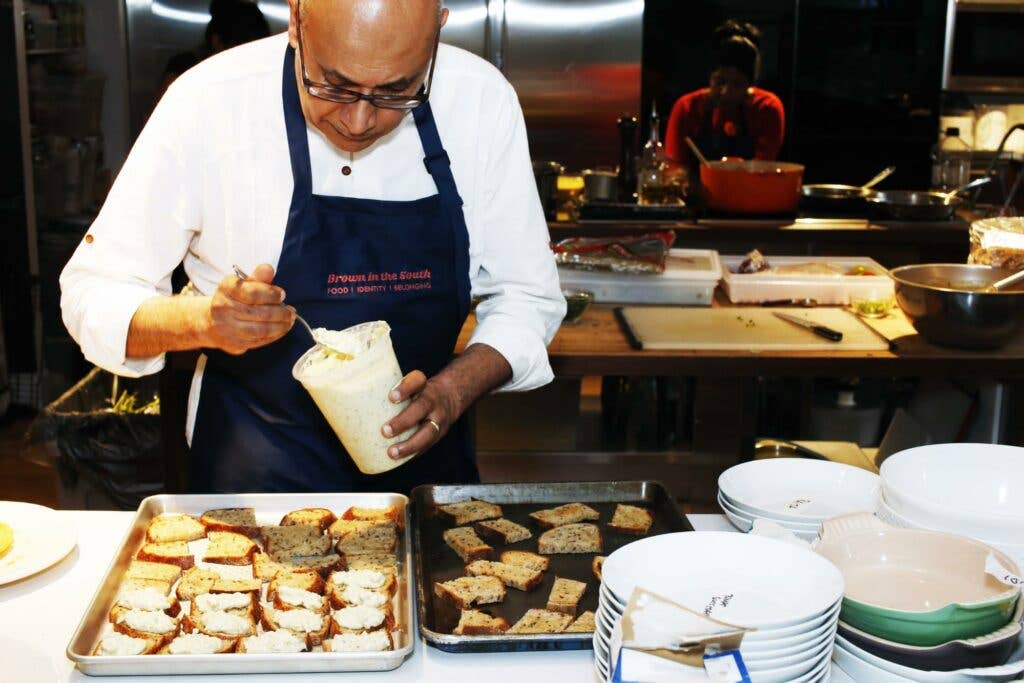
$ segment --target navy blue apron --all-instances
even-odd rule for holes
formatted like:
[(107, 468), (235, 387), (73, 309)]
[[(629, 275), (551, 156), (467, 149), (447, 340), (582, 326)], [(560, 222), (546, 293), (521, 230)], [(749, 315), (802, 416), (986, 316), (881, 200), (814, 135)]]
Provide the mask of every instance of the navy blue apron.
[[(424, 162), (439, 191), (436, 195), (412, 201), (385, 201), (313, 195), (306, 124), (296, 87), (293, 48), (288, 48), (284, 59), (282, 93), (294, 188), (275, 282), (285, 290), (288, 301), (313, 325), (339, 330), (365, 321), (384, 320), (391, 326), (393, 343), (403, 374), (419, 368), (430, 378), (448, 364), (470, 305), (468, 238), (460, 197), (428, 103), (412, 111), (425, 155)], [(283, 339), (236, 357), (217, 350), (208, 351), (193, 433), (190, 466), (190, 489), (196, 492), (406, 491), (420, 483), (477, 481), (478, 476), (467, 429), (460, 420), (435, 446), (393, 471), (371, 477), (360, 473), (304, 388), (291, 375), (293, 364), (312, 344), (307, 332), (297, 324)]]
[(738, 157), (749, 160), (755, 157), (755, 141), (748, 131), (746, 123), (747, 108), (743, 107), (736, 123), (737, 130), (735, 135), (730, 136), (716, 130), (713, 124), (713, 115), (715, 108), (705, 103), (705, 111), (702, 123), (695, 140), (699, 148), (708, 159), (716, 160), (725, 157)]

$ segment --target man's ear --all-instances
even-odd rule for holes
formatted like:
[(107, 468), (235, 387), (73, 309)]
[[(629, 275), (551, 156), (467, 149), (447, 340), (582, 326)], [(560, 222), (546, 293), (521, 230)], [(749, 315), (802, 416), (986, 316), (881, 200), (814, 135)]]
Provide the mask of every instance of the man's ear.
[(449, 17), (449, 10), (447, 7), (443, 7), (440, 19), (440, 26), (443, 27), (445, 26)]
[(288, 0), (289, 8), (289, 19), (288, 32), (289, 42), (292, 48), (298, 50), (297, 25), (298, 0)]

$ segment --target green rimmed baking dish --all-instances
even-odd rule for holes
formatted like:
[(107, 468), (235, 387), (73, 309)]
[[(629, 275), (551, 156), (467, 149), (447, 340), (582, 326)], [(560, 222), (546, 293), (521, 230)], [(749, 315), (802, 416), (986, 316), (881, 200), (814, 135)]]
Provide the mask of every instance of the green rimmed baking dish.
[(842, 621), (866, 633), (899, 643), (928, 647), (955, 640), (979, 637), (1000, 629), (1011, 620), (1021, 589), (1005, 585), (984, 571), (990, 553), (1013, 573), (1019, 576), (1020, 570), (1010, 558), (989, 546), (965, 537), (940, 532), (890, 527), (869, 514), (860, 513), (825, 521), (816, 551), (837, 566), (843, 574), (846, 587), (840, 617)]

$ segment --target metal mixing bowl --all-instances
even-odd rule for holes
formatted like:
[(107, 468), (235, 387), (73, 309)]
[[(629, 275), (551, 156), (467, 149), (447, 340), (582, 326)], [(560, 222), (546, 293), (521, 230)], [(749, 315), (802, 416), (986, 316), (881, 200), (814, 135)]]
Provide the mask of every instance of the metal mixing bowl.
[(995, 349), (1008, 342), (1018, 330), (1024, 315), (1024, 289), (1019, 284), (1001, 292), (987, 292), (977, 291), (1011, 274), (1010, 270), (980, 265), (950, 264), (922, 264), (899, 267), (891, 271), (897, 303), (923, 337), (936, 345), (972, 349)]

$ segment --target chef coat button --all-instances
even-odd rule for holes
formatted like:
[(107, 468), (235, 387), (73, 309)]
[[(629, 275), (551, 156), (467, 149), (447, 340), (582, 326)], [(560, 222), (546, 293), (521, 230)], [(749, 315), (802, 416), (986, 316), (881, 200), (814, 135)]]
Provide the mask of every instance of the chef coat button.
[(93, 235), (89, 234), (86, 234), (84, 239), (87, 244), (89, 244), (93, 243), (94, 239)]
[(341, 171), (344, 176), (349, 176), (352, 172), (352, 170), (350, 166), (346, 165), (342, 167)]

